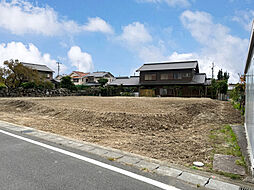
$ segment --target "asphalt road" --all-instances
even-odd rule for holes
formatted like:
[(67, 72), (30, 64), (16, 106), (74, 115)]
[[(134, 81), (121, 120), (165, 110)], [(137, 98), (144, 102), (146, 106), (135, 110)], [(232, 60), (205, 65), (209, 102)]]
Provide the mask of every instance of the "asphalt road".
[[(70, 156), (20, 139), (4, 134), (0, 132), (0, 189), (3, 190), (79, 190), (105, 190), (109, 189), (126, 190), (150, 190), (162, 189), (142, 181), (96, 165)], [(36, 138), (32, 138), (36, 141), (69, 151), (79, 155), (87, 157), (134, 173), (165, 184), (169, 184), (175, 186), (180, 189), (188, 190), (197, 189), (194, 187), (172, 178), (159, 176), (155, 174), (151, 174), (140, 171), (127, 166), (124, 166), (96, 156), (80, 151), (64, 147), (48, 142), (42, 141)], [(33, 137), (16, 132), (16, 135), (23, 136), (30, 139)], [(169, 185), (169, 189), (173, 189)]]

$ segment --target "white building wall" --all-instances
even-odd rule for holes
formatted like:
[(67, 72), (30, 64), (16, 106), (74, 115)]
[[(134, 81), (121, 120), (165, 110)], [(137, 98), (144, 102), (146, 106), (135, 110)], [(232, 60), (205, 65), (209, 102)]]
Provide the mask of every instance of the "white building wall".
[[(251, 62), (248, 71), (245, 76), (246, 78), (246, 88), (245, 111), (245, 125), (247, 132), (249, 144), (250, 153), (251, 157), (250, 159), (252, 164), (252, 169), (254, 165), (253, 157), (254, 153), (254, 74), (254, 57), (252, 56)], [(252, 54), (253, 56), (253, 53)]]

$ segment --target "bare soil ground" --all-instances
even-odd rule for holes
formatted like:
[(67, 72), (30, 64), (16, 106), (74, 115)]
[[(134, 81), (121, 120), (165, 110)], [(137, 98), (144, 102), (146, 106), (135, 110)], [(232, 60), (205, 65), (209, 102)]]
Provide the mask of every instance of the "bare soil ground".
[(175, 164), (179, 164), (187, 166), (192, 164), (193, 161), (202, 161), (207, 165), (211, 165), (213, 146), (209, 138), (210, 131), (221, 128), (225, 124), (235, 124), (242, 123), (242, 118), (240, 113), (231, 106), (230, 102), (225, 102), (202, 98), (140, 98), (118, 97), (58, 97), (54, 98), (0, 98), (0, 120), (7, 121), (70, 137), (135, 153)]

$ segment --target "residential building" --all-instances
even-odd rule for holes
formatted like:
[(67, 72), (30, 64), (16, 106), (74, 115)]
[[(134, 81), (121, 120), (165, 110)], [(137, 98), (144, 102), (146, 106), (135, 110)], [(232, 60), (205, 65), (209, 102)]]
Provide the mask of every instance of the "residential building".
[(249, 155), (250, 153), (250, 158), (252, 173), (253, 175), (254, 161), (254, 156), (253, 158), (254, 152), (254, 21), (253, 23), (251, 33), (251, 37), (250, 39), (248, 53), (244, 72), (246, 85), (245, 90), (245, 127), (247, 136)]
[(78, 71), (74, 71), (68, 76), (70, 76), (72, 80), (75, 85), (84, 85), (86, 84), (88, 79), (87, 78), (86, 76), (90, 73), (86, 73)]
[(108, 83), (112, 82), (115, 78), (110, 72), (100, 71), (96, 72), (88, 73), (90, 74), (86, 75), (87, 81), (86, 85), (95, 86), (100, 85), (98, 81), (99, 81), (99, 79), (103, 78), (108, 79)]
[(207, 80), (205, 73), (199, 73), (198, 61), (182, 61), (180, 62), (171, 62), (149, 63), (145, 64), (138, 69), (137, 72), (140, 72), (140, 78), (139, 82), (140, 86), (140, 95), (142, 96), (142, 92), (147, 90), (152, 91), (151, 95), (158, 96), (180, 96), (191, 97), (195, 96), (198, 97), (202, 96), (206, 96), (207, 92), (207, 87), (211, 81)]
[(53, 78), (53, 73), (55, 72), (45, 65), (39, 64), (28, 63), (22, 62), (21, 62), (22, 65), (23, 63), (23, 65), (32, 69), (38, 71), (39, 75), (43, 76), (43, 78), (44, 76), (46, 80), (52, 80)]
[(57, 75), (54, 79), (55, 80), (61, 81), (62, 78), (68, 76), (65, 74), (61, 75)]

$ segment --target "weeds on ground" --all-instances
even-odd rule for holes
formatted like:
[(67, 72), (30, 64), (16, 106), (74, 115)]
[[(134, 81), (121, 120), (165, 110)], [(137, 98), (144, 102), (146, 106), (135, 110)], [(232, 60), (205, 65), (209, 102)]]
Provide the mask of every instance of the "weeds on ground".
[[(241, 158), (238, 160), (236, 160), (236, 164), (243, 166), (246, 168), (247, 167), (243, 156), (241, 152), (240, 148), (237, 142), (237, 138), (232, 129), (230, 126), (231, 125), (226, 125), (221, 128), (216, 130), (212, 130), (210, 133), (209, 138), (213, 144), (213, 149), (211, 157), (211, 163), (213, 160), (214, 154), (218, 154), (231, 155), (236, 156)], [(239, 175), (222, 172), (216, 172), (217, 173), (231, 178), (232, 179), (239, 179), (242, 177)], [(208, 166), (210, 168), (207, 170), (211, 171), (215, 172), (215, 171), (212, 170), (212, 164)]]
[(115, 161), (117, 159), (110, 157), (107, 159), (110, 161)]
[(236, 102), (232, 100), (231, 103), (233, 105), (234, 109), (236, 109), (240, 111), (241, 111), (241, 115), (244, 115), (245, 111), (245, 107), (242, 106), (244, 105), (242, 105), (238, 102)]

